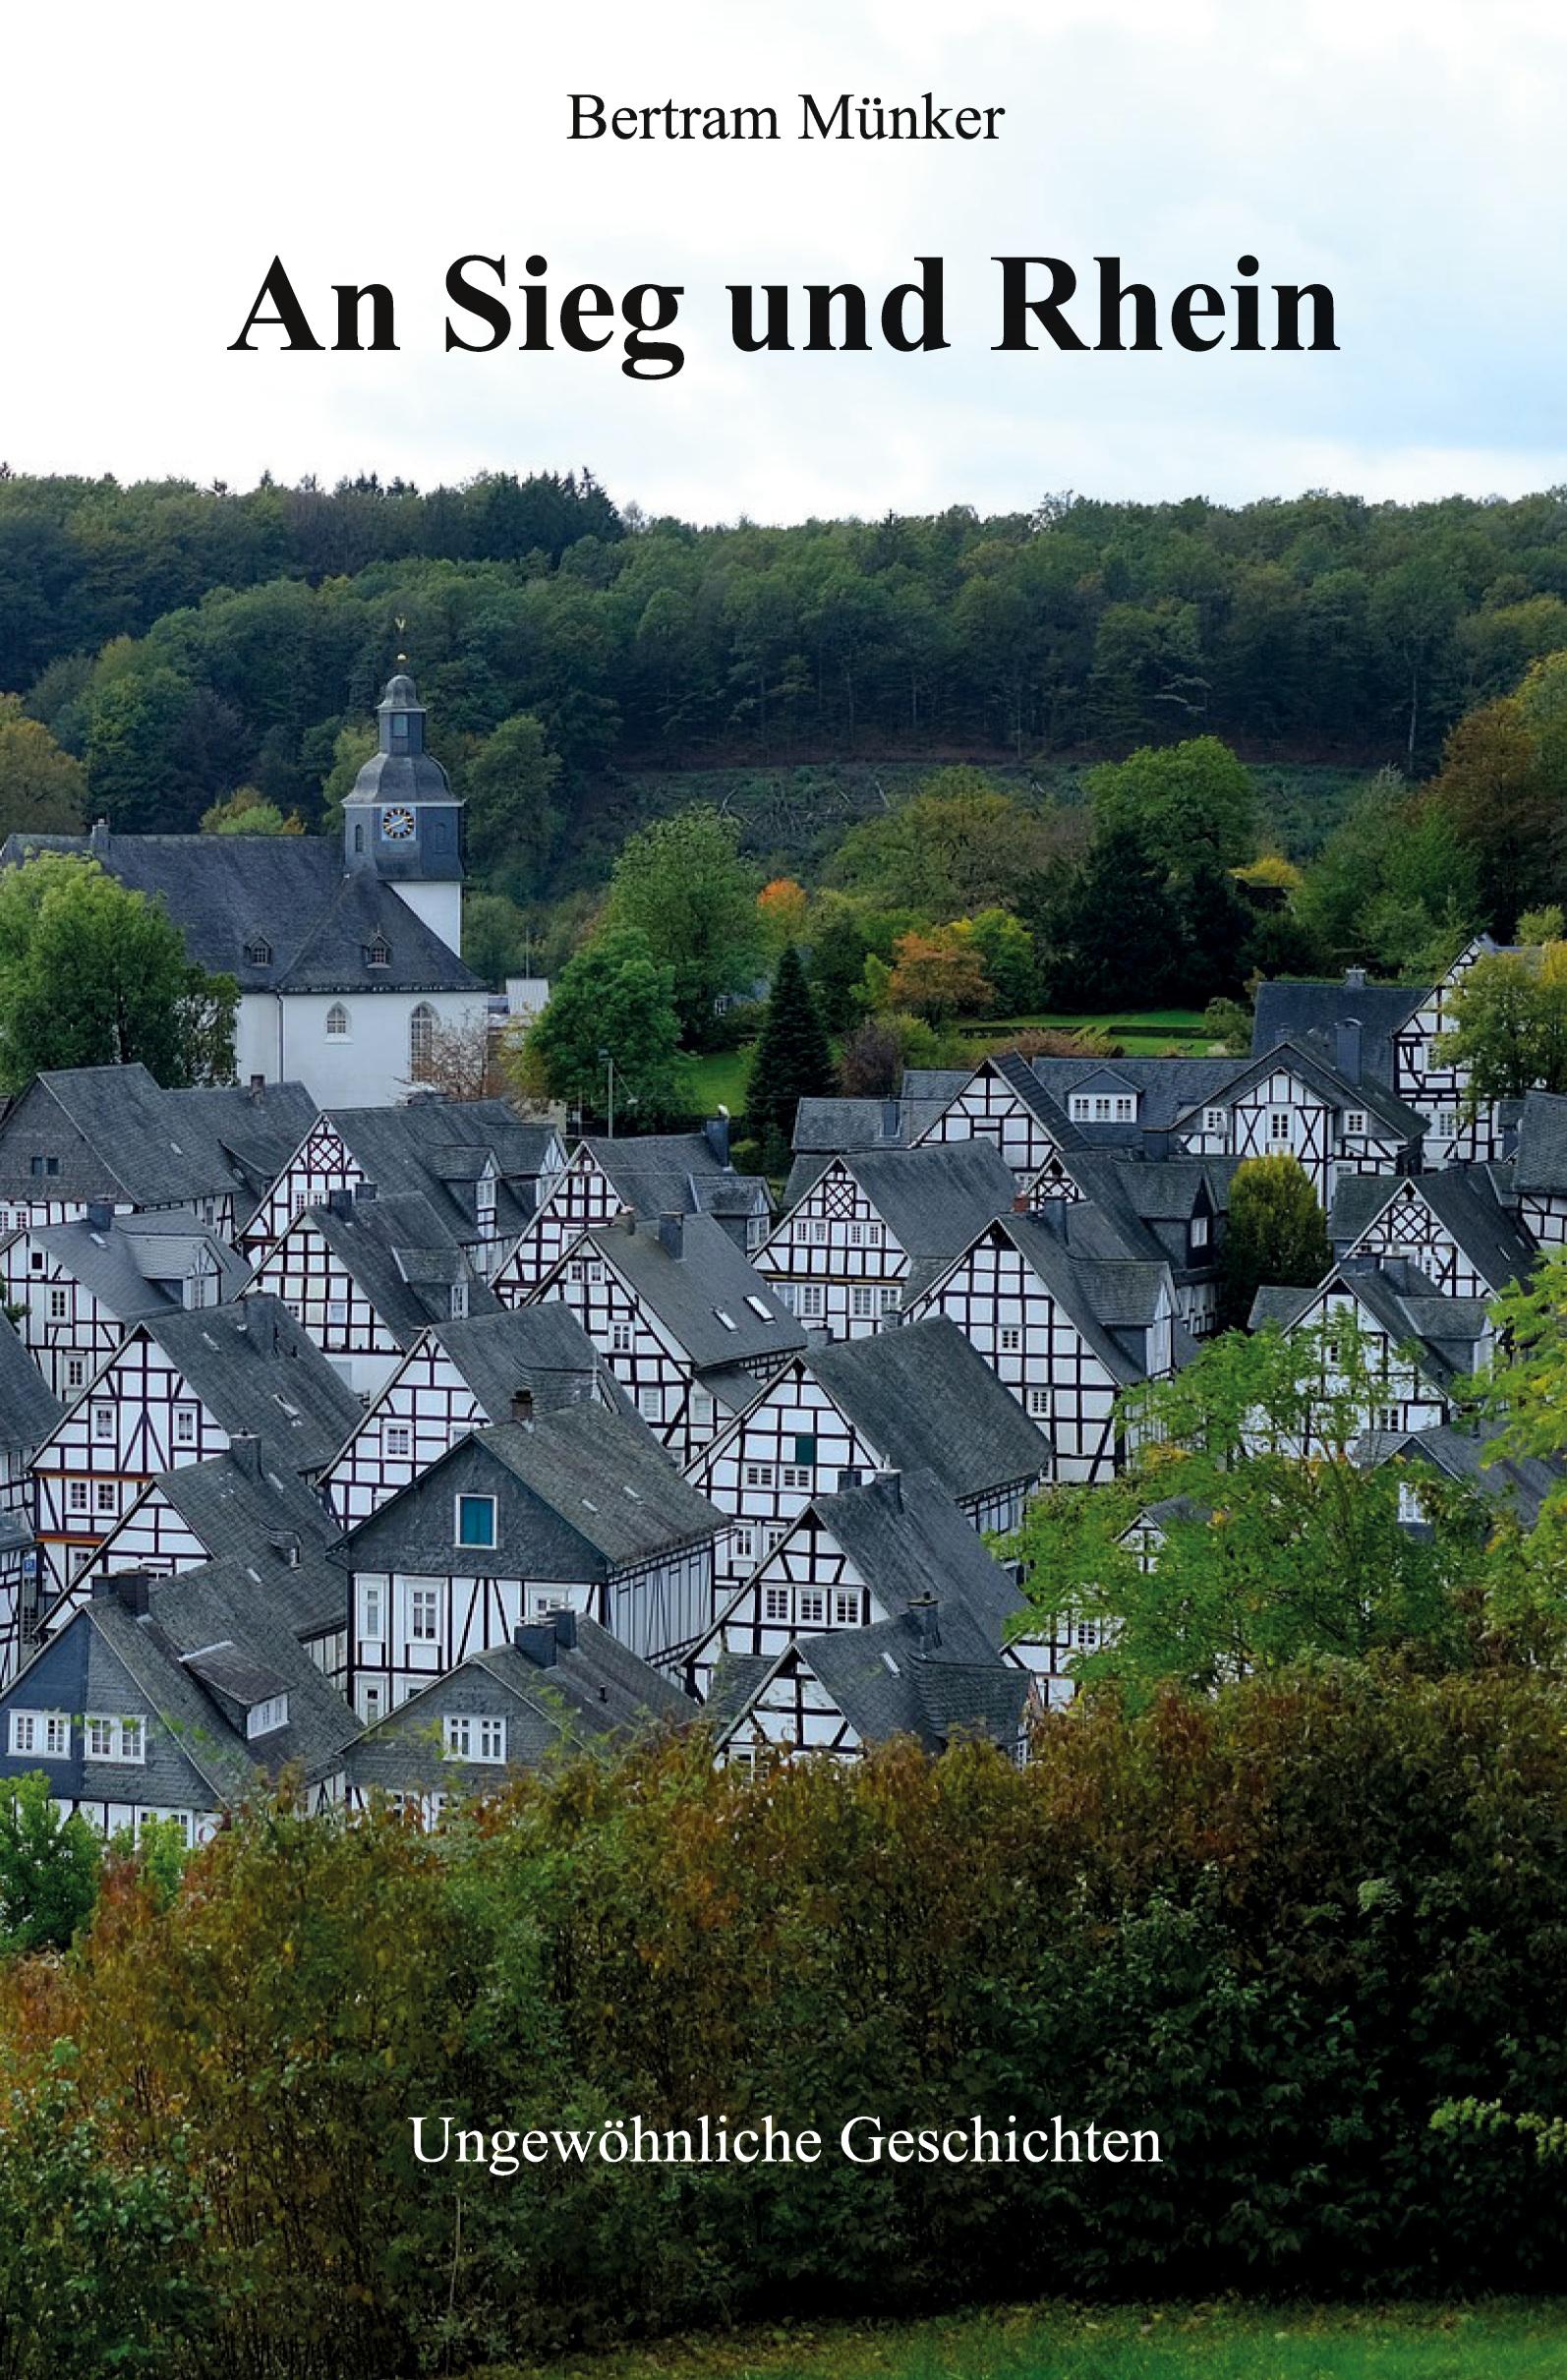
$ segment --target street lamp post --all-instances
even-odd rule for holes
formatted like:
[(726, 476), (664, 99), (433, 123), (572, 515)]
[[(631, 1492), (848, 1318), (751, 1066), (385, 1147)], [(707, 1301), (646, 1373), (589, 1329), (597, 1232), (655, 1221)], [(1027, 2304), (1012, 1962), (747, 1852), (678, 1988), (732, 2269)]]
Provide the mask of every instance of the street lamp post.
[(615, 1069), (612, 1055), (606, 1049), (600, 1048), (599, 1057), (608, 1069), (608, 1090), (607, 1136), (612, 1138), (614, 1132), (614, 1094)]

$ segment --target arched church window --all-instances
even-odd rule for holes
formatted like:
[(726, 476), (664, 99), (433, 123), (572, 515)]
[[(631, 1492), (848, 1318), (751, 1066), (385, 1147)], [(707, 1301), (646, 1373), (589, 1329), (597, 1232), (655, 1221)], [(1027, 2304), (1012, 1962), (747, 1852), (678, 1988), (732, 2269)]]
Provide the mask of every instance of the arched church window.
[(410, 1074), (415, 1079), (424, 1079), (434, 1067), (436, 1014), (428, 1003), (419, 1003), (410, 1016)]
[(340, 1003), (334, 1003), (327, 1011), (325, 1018), (325, 1034), (327, 1038), (341, 1039), (350, 1037), (350, 1016), (346, 1008)]

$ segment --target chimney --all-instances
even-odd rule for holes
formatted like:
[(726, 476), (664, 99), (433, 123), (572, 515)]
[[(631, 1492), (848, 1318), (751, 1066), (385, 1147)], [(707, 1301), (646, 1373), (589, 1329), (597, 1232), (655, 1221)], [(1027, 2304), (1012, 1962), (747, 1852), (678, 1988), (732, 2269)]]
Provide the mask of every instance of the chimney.
[(885, 1490), (893, 1510), (902, 1512), (901, 1477), (900, 1471), (892, 1470), (876, 1474), (876, 1483)]
[(1022, 1192), (1016, 1192), (1012, 1203), (1012, 1212), (1016, 1215), (1026, 1215), (1031, 1211), (1027, 1194)]
[(351, 1217), (354, 1209), (355, 1192), (352, 1187), (330, 1188), (327, 1197), (327, 1208), (331, 1214), (341, 1217)]
[(86, 1220), (90, 1230), (105, 1233), (112, 1229), (114, 1221), (114, 1209), (111, 1202), (104, 1200), (91, 1200), (86, 1206)]
[(726, 1170), (730, 1164), (730, 1119), (726, 1110), (721, 1108), (717, 1114), (704, 1123), (703, 1130), (707, 1144), (716, 1161)]
[(264, 1091), (265, 1077), (263, 1074), (254, 1073), (249, 1076), (248, 1095), (252, 1101), (260, 1100)]
[(558, 1642), (554, 1623), (555, 1615), (551, 1614), (542, 1621), (520, 1624), (514, 1631), (514, 1649), (536, 1667), (549, 1668), (555, 1665)]
[(153, 1575), (145, 1569), (132, 1569), (107, 1576), (99, 1575), (93, 1579), (91, 1592), (94, 1596), (115, 1597), (133, 1616), (145, 1616), (149, 1608), (149, 1592)]
[(229, 1453), (236, 1467), (250, 1480), (260, 1480), (261, 1472), (260, 1436), (253, 1432), (236, 1432), (230, 1437)]
[(667, 1213), (660, 1216), (658, 1227), (660, 1244), (667, 1253), (677, 1262), (684, 1259), (684, 1216), (677, 1213)]
[(110, 833), (108, 821), (102, 817), (93, 822), (89, 836), (89, 848), (92, 855), (99, 857), (106, 856), (109, 848)]
[(377, 1197), (377, 1185), (370, 1181), (362, 1181), (357, 1188), (357, 1199), (362, 1202), (372, 1202)]
[(942, 1641), (940, 1632), (938, 1598), (933, 1595), (928, 1594), (911, 1599), (907, 1608), (918, 1642), (919, 1654), (929, 1655), (939, 1649)]
[(568, 1651), (575, 1650), (578, 1640), (577, 1614), (574, 1608), (561, 1606), (552, 1615), (556, 1645), (559, 1650)]
[(881, 1116), (881, 1136), (883, 1140), (897, 1142), (901, 1140), (902, 1132), (901, 1104), (899, 1098), (889, 1098), (882, 1101)]
[(1362, 1080), (1363, 1065), (1363, 1027), (1360, 1019), (1346, 1018), (1337, 1022), (1335, 1035), (1337, 1071), (1350, 1082), (1358, 1084)]
[(533, 1427), (535, 1399), (533, 1389), (523, 1386), (513, 1391), (510, 1401), (510, 1419), (512, 1422), (528, 1428)]
[(1346, 966), (1344, 980), (1345, 988), (1356, 991), (1364, 990), (1366, 983), (1366, 969), (1363, 966)]
[(634, 1208), (628, 1205), (621, 1211), (618, 1218), (619, 1224), (628, 1237), (634, 1236), (636, 1231), (636, 1216)]

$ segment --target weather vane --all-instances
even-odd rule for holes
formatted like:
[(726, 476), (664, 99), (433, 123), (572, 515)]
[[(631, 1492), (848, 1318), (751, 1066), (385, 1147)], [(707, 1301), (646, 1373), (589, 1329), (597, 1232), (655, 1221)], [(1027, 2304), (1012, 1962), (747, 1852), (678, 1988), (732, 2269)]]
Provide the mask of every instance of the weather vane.
[[(406, 627), (406, 618), (400, 614), (394, 617), (394, 624), (397, 634), (399, 644), (401, 644), (404, 631)], [(399, 667), (406, 666), (408, 657), (405, 652), (399, 651), (396, 656), (396, 662)]]

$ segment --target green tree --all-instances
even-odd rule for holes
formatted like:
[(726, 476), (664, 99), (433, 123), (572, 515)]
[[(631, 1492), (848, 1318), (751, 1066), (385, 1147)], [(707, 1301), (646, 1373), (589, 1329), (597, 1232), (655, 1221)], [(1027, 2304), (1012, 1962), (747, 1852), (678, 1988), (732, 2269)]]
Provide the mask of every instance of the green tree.
[(1156, 1004), (1172, 990), (1181, 949), (1181, 920), (1164, 866), (1138, 831), (1122, 825), (1097, 832), (1085, 859), (1077, 866), (1050, 873), (1029, 891), (1038, 897), (1029, 912), (1051, 1005), (1094, 1011)]
[(187, 959), (182, 934), (158, 904), (117, 883), (94, 860), (45, 851), (0, 877), (0, 1081), (16, 1091), (40, 1070), (141, 1061), (166, 1086), (233, 1079), (233, 1031), (239, 994), (232, 978), (209, 975)]
[(46, 727), (25, 714), (21, 697), (0, 694), (0, 840), (13, 833), (79, 834), (86, 822), (87, 785), (80, 763), (60, 747)]
[(1257, 1288), (1266, 1285), (1307, 1287), (1319, 1282), (1332, 1267), (1333, 1255), (1324, 1214), (1307, 1176), (1294, 1155), (1282, 1153), (1246, 1160), (1238, 1167), (1231, 1186), (1229, 1210), (1221, 1250), (1220, 1316), (1225, 1328), (1245, 1328)]
[(1542, 731), (1554, 745), (1561, 739), (1553, 727), (1554, 702), (1567, 692), (1567, 677), (1531, 672), (1530, 701), (1538, 716), (1532, 720), (1524, 698), (1496, 701), (1463, 719), (1446, 739), (1441, 772), (1428, 790), (1428, 805), (1451, 826), (1477, 872), (1481, 912), (1492, 931), (1506, 936), (1521, 910), (1551, 899), (1560, 882), (1555, 834), (1567, 782), (1567, 769), (1554, 779), (1542, 756)]
[(514, 896), (523, 898), (537, 891), (562, 823), (552, 801), (562, 763), (551, 749), (540, 718), (524, 711), (505, 720), (477, 749), (463, 771), (461, 784), (467, 804), (465, 821), (468, 863), (480, 877), (494, 879)]
[(1442, 1064), (1468, 1071), (1467, 1104), (1472, 1113), (1495, 1100), (1520, 1098), (1536, 1085), (1557, 1094), (1567, 1091), (1567, 943), (1555, 940), (1536, 950), (1482, 956), (1463, 973), (1449, 1003), (1454, 1027), (1437, 1044)]
[(352, 792), (362, 770), (377, 749), (377, 730), (372, 727), (349, 725), (339, 730), (333, 742), (331, 766), (321, 784), (323, 834), (341, 837), (343, 830), (343, 804)]
[(463, 954), (466, 963), (489, 985), (498, 988), (509, 974), (530, 972), (531, 936), (527, 916), (517, 903), (500, 894), (471, 890), (465, 897), (463, 911)]
[(831, 865), (838, 886), (928, 919), (966, 914), (978, 909), (1013, 905), (1019, 877), (1046, 864), (1056, 848), (1060, 830), (1049, 814), (1025, 808), (973, 767), (953, 767), (936, 772), (907, 803), (849, 831)]
[(251, 753), (245, 724), (238, 711), (207, 687), (196, 685), (171, 666), (155, 665), (115, 673), (92, 695), (85, 758), (89, 799), (119, 831), (190, 831), (213, 798), (242, 782)]
[(1167, 866), (1185, 872), (1202, 857), (1223, 868), (1238, 866), (1254, 856), (1256, 835), (1251, 775), (1223, 741), (1206, 734), (1165, 748), (1140, 748), (1123, 762), (1100, 766), (1089, 773), (1086, 783), (1097, 825), (1102, 831), (1125, 830), (1136, 835)]
[(553, 986), (551, 1001), (527, 1032), (511, 1071), (517, 1086), (530, 1099), (557, 1101), (602, 1119), (608, 1111), (609, 1060), (614, 1063), (617, 1114), (623, 1117), (634, 1101), (637, 1120), (645, 1126), (678, 1109), (682, 1085), (678, 1020), (673, 1004), (673, 967), (657, 959), (646, 936), (631, 927), (608, 927), (573, 958)]
[[(1136, 1705), (1170, 1682), (1201, 1692), (1315, 1655), (1357, 1660), (1379, 1648), (1418, 1648), (1429, 1658), (1460, 1665), (1475, 1650), (1466, 1604), (1480, 1570), (1483, 1529), (1467, 1495), (1445, 1492), (1426, 1469), (1419, 1474), (1427, 1533), (1414, 1533), (1400, 1522), (1401, 1466), (1363, 1467), (1354, 1456), (1381, 1384), (1381, 1363), (1346, 1315), (1319, 1330), (1223, 1335), (1206, 1343), (1183, 1372), (1128, 1395), (1121, 1419), (1133, 1458), (1129, 1474), (1109, 1487), (1056, 1487), (1035, 1500), (1005, 1552), (1023, 1563), (1031, 1602), (1057, 1628), (1085, 1621), (1098, 1627), (1104, 1648), (1076, 1664), (1079, 1678), (1112, 1680)], [(1299, 1459), (1308, 1435), (1319, 1451), (1310, 1463)]]
[(53, 1800), (51, 1780), (40, 1770), (14, 1778), (0, 1785), (0, 1943), (12, 1952), (66, 1948), (90, 1915), (96, 1900), (101, 1854), (98, 1838), (80, 1814), (64, 1815)]
[(220, 835), (302, 835), (306, 829), (297, 814), (286, 816), (274, 803), (268, 802), (255, 786), (243, 786), (204, 812), (200, 823), (200, 832)]
[(687, 1045), (704, 1047), (712, 1035), (717, 1000), (744, 989), (752, 979), (761, 941), (755, 875), (738, 857), (739, 827), (712, 807), (696, 807), (657, 821), (628, 840), (613, 870), (606, 923), (643, 934), (653, 960), (670, 970), (673, 1004)]
[(764, 1170), (779, 1175), (788, 1168), (797, 1104), (802, 1097), (832, 1096), (838, 1089), (834, 1062), (795, 945), (784, 948), (777, 968), (749, 1071), (746, 1115), (748, 1132), (762, 1143)]
[(1038, 989), (1035, 950), (1032, 936), (1025, 924), (1009, 910), (993, 906), (953, 924), (951, 931), (976, 953), (1002, 1016), (1024, 1016), (1034, 1005)]

